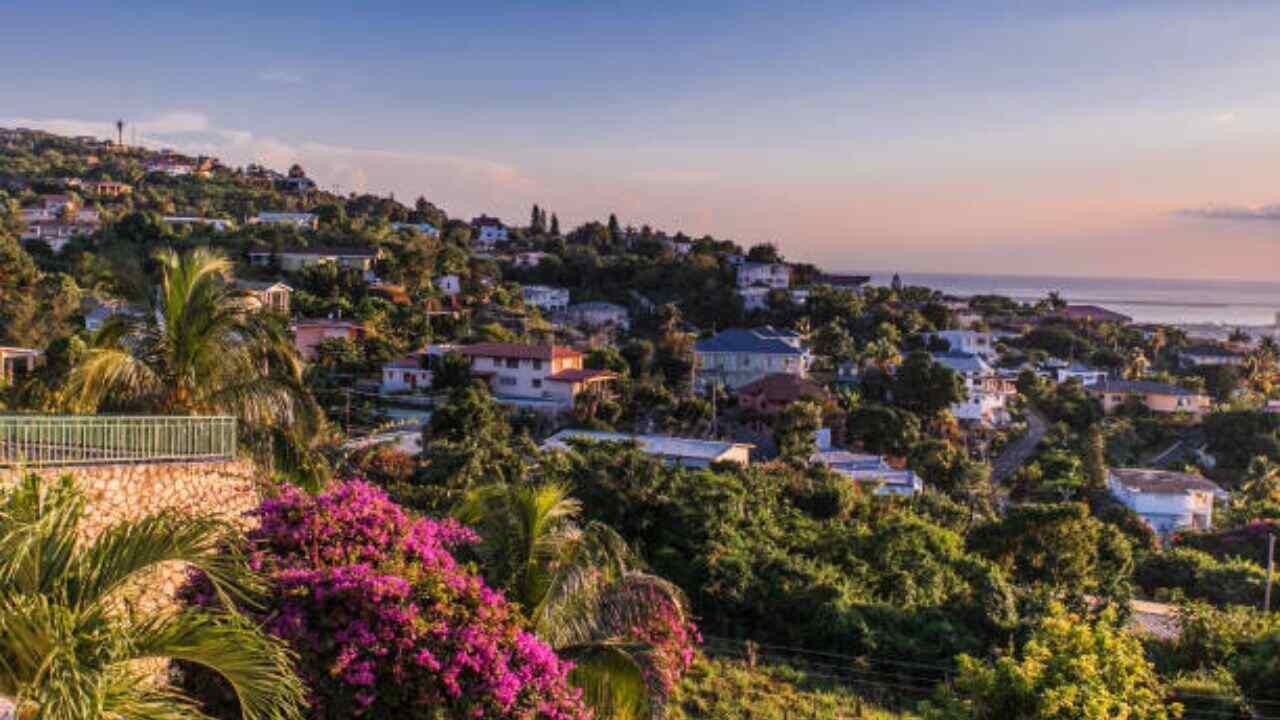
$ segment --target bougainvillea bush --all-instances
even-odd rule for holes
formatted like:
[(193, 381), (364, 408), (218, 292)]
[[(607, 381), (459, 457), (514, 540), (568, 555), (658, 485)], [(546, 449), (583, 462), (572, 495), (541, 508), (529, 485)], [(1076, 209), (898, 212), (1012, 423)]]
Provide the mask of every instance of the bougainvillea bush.
[[(257, 510), (261, 525), (251, 535), (251, 564), (269, 580), (268, 599), (258, 615), (270, 632), (289, 641), (298, 656), (298, 672), (310, 687), (313, 718), (517, 718), (523, 720), (574, 720), (591, 716), (567, 678), (571, 666), (523, 626), (517, 609), (456, 561), (451, 550), (476, 540), (473, 532), (453, 522), (410, 518), (378, 488), (360, 481), (347, 481), (315, 497), (287, 487)], [(195, 583), (190, 593), (194, 603), (216, 602)]]

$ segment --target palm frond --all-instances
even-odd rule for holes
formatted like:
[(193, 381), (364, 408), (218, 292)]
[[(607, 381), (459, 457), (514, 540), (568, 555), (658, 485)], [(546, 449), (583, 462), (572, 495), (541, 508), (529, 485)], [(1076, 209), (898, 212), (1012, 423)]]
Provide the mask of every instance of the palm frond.
[(149, 621), (137, 630), (132, 645), (132, 654), (136, 659), (153, 658), (183, 660), (210, 668), (227, 680), (237, 696), (245, 720), (288, 720), (301, 717), (300, 708), (305, 705), (305, 689), (292, 670), (294, 658), (283, 642), (261, 632), (237, 616), (211, 617), (209, 613), (189, 611)]
[(649, 715), (650, 695), (642, 666), (636, 661), (634, 649), (622, 644), (608, 643), (595, 643), (559, 648), (560, 655), (572, 661), (574, 666), (569, 675), (570, 683), (583, 691), (583, 699), (595, 712), (597, 717), (618, 720), (638, 720)]

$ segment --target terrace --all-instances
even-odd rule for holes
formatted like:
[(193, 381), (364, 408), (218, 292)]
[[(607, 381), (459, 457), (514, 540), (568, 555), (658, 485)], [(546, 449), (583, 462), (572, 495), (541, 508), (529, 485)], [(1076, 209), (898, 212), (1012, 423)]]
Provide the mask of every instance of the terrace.
[(89, 416), (0, 415), (0, 467), (27, 467), (184, 462), (218, 462), (235, 460), (237, 456), (236, 420), (232, 417), (134, 416), (97, 415)]

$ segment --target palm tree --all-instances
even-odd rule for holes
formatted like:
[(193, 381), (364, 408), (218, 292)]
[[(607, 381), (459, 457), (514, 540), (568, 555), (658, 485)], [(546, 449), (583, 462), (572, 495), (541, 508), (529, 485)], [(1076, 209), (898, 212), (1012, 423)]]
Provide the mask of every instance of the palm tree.
[(207, 667), (224, 677), (237, 695), (244, 719), (298, 719), (305, 691), (291, 669), (292, 657), (283, 645), (235, 614), (191, 608), (157, 613), (135, 612), (129, 601), (129, 588), (138, 588), (162, 563), (185, 562), (205, 572), (216, 592), (228, 598), (248, 599), (256, 584), (241, 559), (220, 550), (235, 531), (217, 519), (165, 513), (108, 528), (91, 542), (84, 542), (80, 525), (86, 514), (85, 498), (69, 477), (53, 483), (30, 474), (0, 498), (0, 611), (0, 693), (16, 707), (15, 717), (68, 720), (205, 718), (186, 695), (157, 682), (147, 668), (154, 661), (182, 660)]
[(174, 414), (224, 414), (236, 416), (254, 438), (275, 436), (296, 447), (319, 432), (321, 412), (302, 380), (302, 363), (280, 319), (255, 311), (244, 295), (228, 286), (231, 264), (225, 257), (201, 248), (180, 256), (167, 248), (155, 255), (163, 276), (152, 312), (142, 321), (117, 315), (97, 333), (80, 363), (71, 371), (63, 395), (64, 403), (75, 412), (95, 412), (105, 407)]
[(890, 367), (901, 363), (901, 355), (896, 345), (887, 338), (881, 338), (868, 343), (865, 347), (863, 353), (864, 362), (870, 362), (882, 371), (887, 373)]
[(1127, 356), (1124, 371), (1124, 378), (1131, 380), (1138, 380), (1145, 376), (1150, 363), (1140, 348), (1132, 348)]
[(683, 615), (686, 603), (680, 590), (663, 579), (638, 571), (636, 560), (623, 539), (615, 531), (599, 523), (578, 524), (581, 505), (570, 496), (566, 484), (493, 484), (471, 491), (453, 512), (458, 520), (475, 528), (483, 539), (478, 549), (487, 579), (525, 609), (537, 634), (576, 664), (570, 678), (601, 718), (639, 718), (651, 708), (642, 660), (644, 646), (621, 637), (625, 629), (644, 623), (656, 596)]

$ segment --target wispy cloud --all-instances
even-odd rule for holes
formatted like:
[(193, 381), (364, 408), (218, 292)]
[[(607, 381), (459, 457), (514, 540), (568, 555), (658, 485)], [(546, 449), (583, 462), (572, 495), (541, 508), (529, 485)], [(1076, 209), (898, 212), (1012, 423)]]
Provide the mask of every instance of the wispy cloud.
[(299, 72), (282, 69), (267, 69), (259, 72), (257, 76), (259, 80), (270, 83), (287, 84), (301, 84), (304, 80), (304, 76)]
[(1254, 207), (1221, 205), (1209, 205), (1197, 208), (1186, 208), (1175, 211), (1175, 215), (1188, 218), (1211, 220), (1236, 221), (1280, 221), (1280, 204), (1272, 204)]
[(1220, 125), (1232, 125), (1237, 119), (1237, 115), (1235, 111), (1226, 111), (1213, 116), (1214, 123)]

